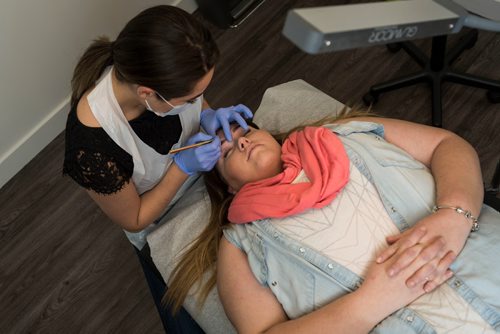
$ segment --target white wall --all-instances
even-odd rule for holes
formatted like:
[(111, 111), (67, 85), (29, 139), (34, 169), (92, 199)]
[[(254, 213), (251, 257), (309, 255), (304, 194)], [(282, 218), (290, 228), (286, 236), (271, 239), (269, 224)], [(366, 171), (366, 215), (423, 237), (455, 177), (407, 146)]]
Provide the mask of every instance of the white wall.
[(191, 12), (197, 8), (194, 0), (14, 0), (1, 0), (0, 23), (0, 188), (64, 129), (70, 93), (70, 82), (73, 69), (79, 57), (91, 41), (99, 35), (106, 35), (113, 39), (128, 20), (145, 8), (160, 4), (172, 4)]

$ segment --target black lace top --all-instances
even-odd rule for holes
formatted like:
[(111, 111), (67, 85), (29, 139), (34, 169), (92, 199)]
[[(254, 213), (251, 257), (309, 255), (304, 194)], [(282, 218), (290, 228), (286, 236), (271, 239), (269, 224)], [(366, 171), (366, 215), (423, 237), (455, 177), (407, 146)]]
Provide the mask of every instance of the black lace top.
[[(110, 194), (119, 191), (132, 177), (134, 166), (132, 156), (115, 143), (102, 128), (87, 127), (79, 121), (77, 117), (76, 108), (73, 108), (68, 115), (65, 136), (65, 154), (63, 170), (63, 174), (72, 177), (78, 184), (87, 189), (91, 189), (97, 193)], [(179, 115), (160, 117), (151, 112), (146, 112), (137, 118), (129, 122), (132, 128), (141, 140), (161, 154), (167, 154), (171, 147), (179, 140), (182, 130)]]

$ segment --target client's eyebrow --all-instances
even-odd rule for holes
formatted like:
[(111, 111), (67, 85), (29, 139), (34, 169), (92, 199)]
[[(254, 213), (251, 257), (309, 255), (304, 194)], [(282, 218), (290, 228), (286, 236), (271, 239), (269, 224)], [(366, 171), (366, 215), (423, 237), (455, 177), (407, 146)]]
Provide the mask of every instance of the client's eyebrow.
[[(230, 130), (232, 134), (235, 131), (239, 128), (241, 128), (241, 126), (236, 122), (232, 123), (230, 123)], [(244, 136), (245, 136), (252, 130), (254, 130), (250, 125), (247, 130), (246, 129), (243, 135)], [(227, 141), (228, 141), (224, 134), (220, 139), (221, 141), (221, 145)], [(233, 140), (231, 142), (235, 141), (234, 140), (234, 136), (233, 135)], [(222, 128), (219, 129), (222, 130)]]

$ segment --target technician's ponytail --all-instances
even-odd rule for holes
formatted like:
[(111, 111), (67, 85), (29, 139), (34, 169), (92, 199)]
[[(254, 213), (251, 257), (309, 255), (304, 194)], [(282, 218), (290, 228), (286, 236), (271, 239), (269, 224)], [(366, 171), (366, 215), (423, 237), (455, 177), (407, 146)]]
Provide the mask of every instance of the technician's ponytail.
[(88, 89), (94, 85), (101, 75), (106, 67), (113, 63), (112, 47), (113, 43), (106, 36), (102, 36), (93, 41), (93, 42), (86, 50), (75, 68), (71, 82), (72, 90), (71, 103), (72, 105), (76, 104), (81, 97)]
[(214, 67), (219, 55), (219, 50), (209, 30), (191, 15), (183, 10), (174, 6), (162, 5), (146, 9), (130, 20), (119, 34), (114, 42), (110, 42), (107, 37), (100, 37), (91, 44), (82, 56), (75, 69), (72, 81), (72, 106), (93, 86), (102, 74), (105, 68), (110, 65), (114, 66), (114, 73), (118, 81), (148, 87), (158, 92), (167, 99), (185, 96), (190, 93), (199, 80)]

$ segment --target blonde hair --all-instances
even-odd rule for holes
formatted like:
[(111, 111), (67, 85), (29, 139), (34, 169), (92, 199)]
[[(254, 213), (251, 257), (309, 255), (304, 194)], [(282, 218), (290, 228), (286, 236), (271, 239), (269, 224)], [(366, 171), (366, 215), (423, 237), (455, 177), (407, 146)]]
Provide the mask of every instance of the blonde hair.
[[(187, 246), (187, 251), (183, 253), (168, 282), (168, 289), (163, 299), (163, 303), (169, 304), (174, 313), (178, 312), (192, 287), (197, 286), (193, 292), (196, 296), (198, 308), (202, 306), (211, 290), (216, 285), (216, 262), (220, 239), (224, 228), (228, 228), (227, 211), (234, 196), (227, 191), (227, 186), (216, 171), (212, 171), (205, 174), (204, 178), (211, 205), (211, 212), (209, 222), (201, 234), (191, 243)], [(272, 135), (281, 143), (292, 133), (300, 130), (307, 126), (320, 126), (348, 118), (368, 116), (376, 116), (368, 110), (363, 110), (358, 107), (349, 108), (345, 107), (336, 115), (326, 117), (312, 123), (300, 125), (284, 133)], [(208, 277), (204, 282), (202, 279), (206, 272), (210, 272)]]

